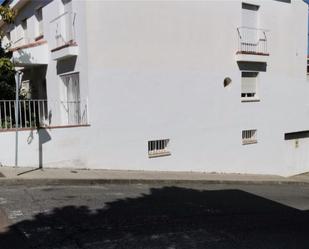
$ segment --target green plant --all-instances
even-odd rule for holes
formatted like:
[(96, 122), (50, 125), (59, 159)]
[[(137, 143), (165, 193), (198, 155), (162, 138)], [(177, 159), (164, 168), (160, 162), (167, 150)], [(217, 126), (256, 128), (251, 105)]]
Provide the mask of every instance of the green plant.
[[(15, 97), (15, 77), (14, 79), (15, 72), (14, 65), (12, 61), (11, 62), (12, 55), (12, 51), (9, 50), (9, 46), (3, 47), (2, 44), (4, 34), (3, 29), (0, 34), (0, 99), (4, 100), (7, 99), (14, 99)], [(14, 11), (8, 7), (4, 6), (0, 6), (0, 16), (5, 23), (9, 24), (14, 22), (16, 12)]]

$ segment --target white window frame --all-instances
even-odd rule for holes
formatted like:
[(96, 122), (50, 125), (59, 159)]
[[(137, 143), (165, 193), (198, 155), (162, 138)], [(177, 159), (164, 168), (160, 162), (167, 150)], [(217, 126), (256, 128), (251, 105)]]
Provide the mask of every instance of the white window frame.
[(170, 139), (159, 139), (157, 140), (149, 140), (148, 143), (148, 154), (149, 158), (159, 157), (163, 156), (167, 156), (171, 155), (170, 151), (168, 150), (169, 146)]
[[(241, 102), (256, 102), (260, 101), (258, 89), (259, 85), (259, 81), (260, 73), (259, 71), (241, 71)], [(244, 93), (243, 90), (244, 79), (242, 78), (247, 78), (242, 76), (243, 74), (244, 73), (255, 73), (258, 75), (255, 78), (255, 92), (249, 93)], [(249, 95), (250, 94), (254, 94), (254, 96), (242, 96), (245, 94)]]
[(250, 129), (246, 130), (242, 130), (242, 144), (245, 145), (249, 144), (253, 144), (257, 143), (257, 129)]

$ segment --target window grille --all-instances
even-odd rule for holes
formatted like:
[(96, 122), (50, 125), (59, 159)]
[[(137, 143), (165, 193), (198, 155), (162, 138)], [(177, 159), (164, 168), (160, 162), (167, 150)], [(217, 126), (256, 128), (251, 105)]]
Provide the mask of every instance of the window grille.
[(248, 144), (257, 143), (257, 130), (243, 130), (242, 133), (242, 144)]
[(166, 156), (172, 154), (167, 150), (169, 142), (169, 139), (162, 139), (160, 140), (156, 140), (148, 141), (148, 154), (151, 159), (151, 157)]

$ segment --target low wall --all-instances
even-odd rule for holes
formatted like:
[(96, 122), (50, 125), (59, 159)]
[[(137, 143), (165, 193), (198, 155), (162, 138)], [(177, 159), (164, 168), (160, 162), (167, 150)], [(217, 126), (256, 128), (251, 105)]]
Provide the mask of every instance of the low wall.
[[(85, 137), (85, 133), (89, 127), (73, 127), (69, 128), (43, 129), (36, 130), (38, 129), (18, 131), (18, 150), (17, 157), (19, 166), (33, 166), (37, 167), (41, 166), (48, 167), (69, 167), (84, 168), (86, 165), (86, 160), (82, 151), (83, 144), (81, 139)], [(0, 132), (0, 163), (5, 166), (11, 166), (15, 165), (16, 146), (15, 144), (16, 132), (12, 131)]]

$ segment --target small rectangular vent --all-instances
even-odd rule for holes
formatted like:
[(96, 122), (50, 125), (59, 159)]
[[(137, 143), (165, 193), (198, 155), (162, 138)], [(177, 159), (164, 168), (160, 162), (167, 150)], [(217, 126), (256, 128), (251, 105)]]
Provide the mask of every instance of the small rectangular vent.
[(148, 141), (148, 154), (149, 158), (164, 156), (167, 156), (172, 154), (167, 150), (168, 146), (170, 140), (168, 139), (162, 139), (160, 140), (154, 140)]

